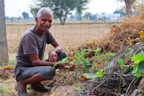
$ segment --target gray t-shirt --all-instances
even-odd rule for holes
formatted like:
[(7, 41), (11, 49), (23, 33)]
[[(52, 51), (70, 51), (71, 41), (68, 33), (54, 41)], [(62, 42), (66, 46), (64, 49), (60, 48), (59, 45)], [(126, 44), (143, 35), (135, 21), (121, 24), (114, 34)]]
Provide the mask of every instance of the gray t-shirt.
[(31, 54), (38, 54), (40, 59), (42, 60), (43, 58), (46, 45), (46, 44), (50, 44), (51, 43), (55, 40), (51, 33), (48, 31), (44, 33), (41, 37), (39, 36), (34, 32), (32, 31), (34, 30), (30, 29), (28, 30), (23, 34), (19, 43), (18, 49), (16, 57), (17, 65), (16, 63), (15, 69), (17, 69), (19, 67), (33, 67), (31, 60), (30, 60), (28, 55)]

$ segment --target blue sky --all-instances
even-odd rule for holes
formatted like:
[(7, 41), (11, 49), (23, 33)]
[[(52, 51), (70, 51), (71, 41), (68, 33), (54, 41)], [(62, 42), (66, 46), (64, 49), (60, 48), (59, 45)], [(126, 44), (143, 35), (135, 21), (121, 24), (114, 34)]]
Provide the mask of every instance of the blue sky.
[[(90, 12), (94, 14), (97, 13), (101, 13), (106, 12), (104, 13), (109, 14), (113, 13), (114, 10), (123, 5), (123, 4), (118, 3), (117, 0), (91, 0), (87, 6), (89, 9), (88, 9), (84, 12)], [(29, 11), (29, 7), (32, 3), (33, 4), (34, 1), (37, 1), (35, 0), (5, 0), (5, 15), (8, 16), (13, 17), (11, 16), (18, 17), (16, 16), (21, 16), (21, 13), (24, 11), (29, 13), (30, 15), (31, 16), (32, 16), (30, 12)]]

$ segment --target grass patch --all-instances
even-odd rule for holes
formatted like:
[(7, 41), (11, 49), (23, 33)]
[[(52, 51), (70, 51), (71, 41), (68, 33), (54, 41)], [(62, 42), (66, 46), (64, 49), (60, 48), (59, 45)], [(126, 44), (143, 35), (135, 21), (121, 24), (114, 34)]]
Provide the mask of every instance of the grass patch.
[(4, 86), (0, 85), (0, 94), (3, 94), (3, 87)]
[(16, 60), (9, 60), (8, 65), (16, 65)]

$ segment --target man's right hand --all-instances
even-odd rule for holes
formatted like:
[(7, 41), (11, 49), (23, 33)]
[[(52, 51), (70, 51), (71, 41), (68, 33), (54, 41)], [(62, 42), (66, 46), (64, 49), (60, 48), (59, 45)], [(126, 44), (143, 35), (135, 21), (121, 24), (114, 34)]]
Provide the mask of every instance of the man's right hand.
[(58, 68), (68, 69), (69, 67), (69, 63), (65, 62), (61, 62), (63, 63), (58, 63), (57, 67), (58, 65)]
[(58, 68), (69, 69), (72, 71), (75, 69), (75, 64), (70, 64), (67, 62), (62, 62), (64, 63), (59, 63), (58, 66)]

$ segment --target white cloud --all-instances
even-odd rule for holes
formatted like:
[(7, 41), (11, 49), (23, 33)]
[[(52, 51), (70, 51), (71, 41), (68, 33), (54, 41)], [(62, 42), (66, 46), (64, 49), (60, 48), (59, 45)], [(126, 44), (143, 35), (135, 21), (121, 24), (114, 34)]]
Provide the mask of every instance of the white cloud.
[(103, 12), (107, 14), (112, 13), (117, 9), (120, 3), (119, 4), (118, 0), (91, 0), (91, 1), (88, 5), (87, 7), (90, 8), (85, 11), (90, 12), (95, 14), (96, 13), (103, 13)]
[(5, 0), (5, 15), (8, 16), (12, 16), (10, 17), (14, 16), (15, 17), (22, 16), (22, 12), (24, 11), (29, 13), (31, 17), (31, 15), (29, 9), (30, 4), (32, 4), (32, 0)]

